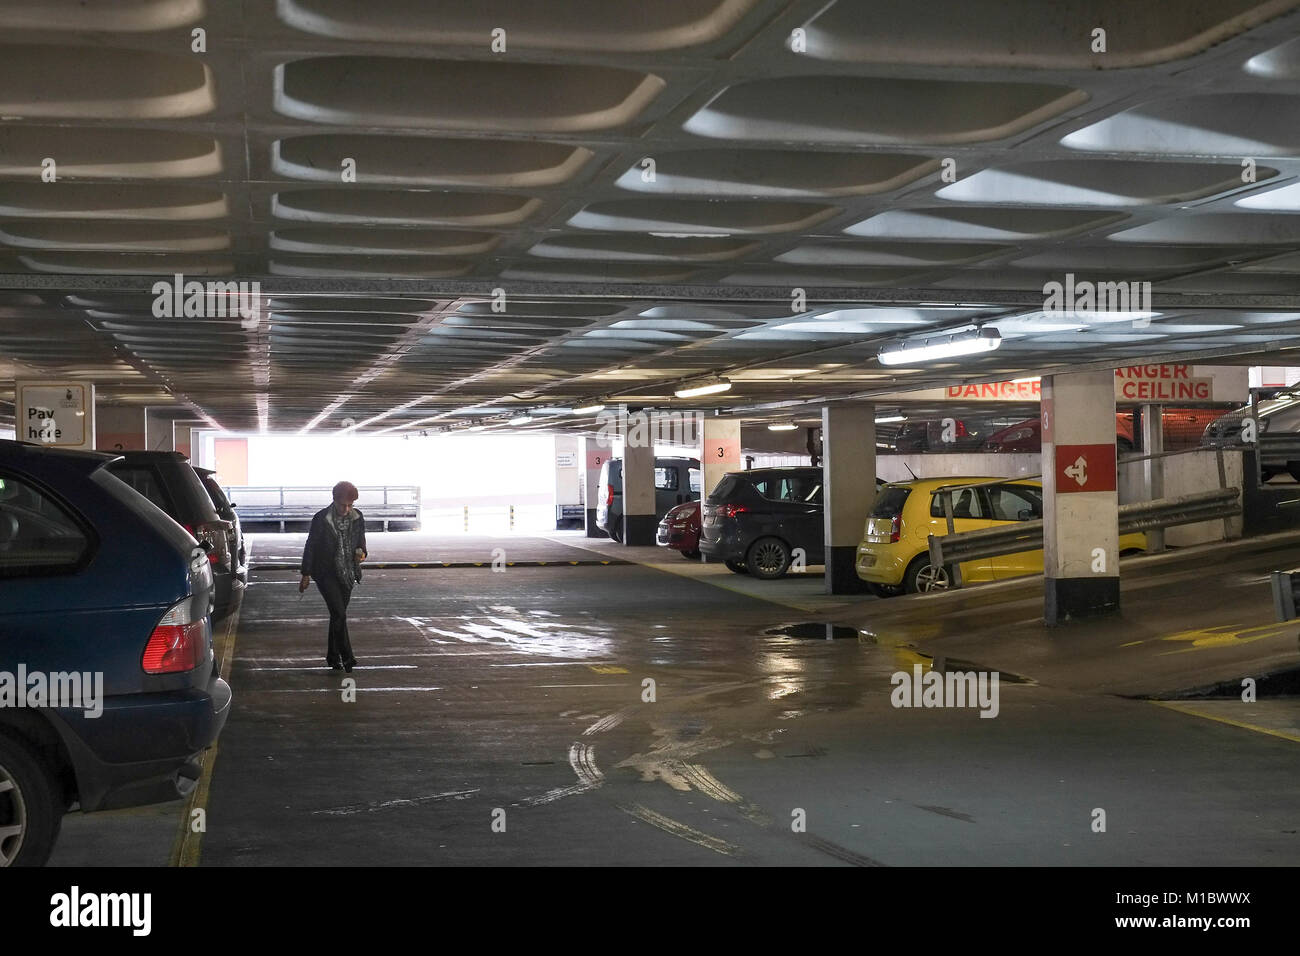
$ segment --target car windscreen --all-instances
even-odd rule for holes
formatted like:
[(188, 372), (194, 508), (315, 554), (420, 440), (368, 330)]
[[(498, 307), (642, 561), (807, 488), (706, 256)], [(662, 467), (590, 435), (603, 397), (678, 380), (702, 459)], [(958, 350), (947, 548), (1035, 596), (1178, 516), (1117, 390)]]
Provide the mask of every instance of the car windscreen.
[(120, 460), (108, 464), (107, 469), (117, 478), (171, 517), (177, 518), (179, 513), (175, 504), (166, 490), (154, 465), (147, 462), (131, 462)]
[(197, 544), (180, 524), (146, 497), (140, 494), (105, 467), (93, 473), (90, 479), (111, 495), (145, 523), (153, 527), (166, 539), (187, 555)]
[(708, 500), (724, 501), (735, 495), (742, 488), (742, 479), (735, 475), (727, 474), (720, 481), (708, 498)]
[(894, 518), (902, 513), (905, 502), (910, 494), (910, 488), (894, 486), (883, 488), (876, 499), (870, 516), (874, 518)]
[(201, 480), (213, 503), (220, 514), (228, 514), (233, 510), (225, 492), (211, 475), (200, 475)]

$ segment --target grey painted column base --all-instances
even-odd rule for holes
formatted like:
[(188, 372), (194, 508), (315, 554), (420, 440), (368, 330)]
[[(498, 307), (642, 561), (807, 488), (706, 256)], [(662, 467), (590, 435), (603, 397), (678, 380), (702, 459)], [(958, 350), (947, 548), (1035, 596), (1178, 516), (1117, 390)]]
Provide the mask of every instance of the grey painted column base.
[(656, 544), (657, 522), (655, 515), (625, 515), (623, 517), (624, 544), (631, 546), (646, 545), (652, 545)]
[(868, 585), (857, 576), (855, 568), (857, 546), (835, 546), (826, 549), (825, 566), (826, 594), (852, 594), (871, 593)]
[(1050, 626), (1066, 623), (1072, 620), (1119, 613), (1120, 607), (1120, 582), (1118, 577), (1088, 577), (1084, 578), (1045, 578), (1045, 621)]
[(585, 536), (588, 538), (608, 538), (607, 533), (600, 528), (596, 522), (596, 509), (588, 508), (585, 513)]

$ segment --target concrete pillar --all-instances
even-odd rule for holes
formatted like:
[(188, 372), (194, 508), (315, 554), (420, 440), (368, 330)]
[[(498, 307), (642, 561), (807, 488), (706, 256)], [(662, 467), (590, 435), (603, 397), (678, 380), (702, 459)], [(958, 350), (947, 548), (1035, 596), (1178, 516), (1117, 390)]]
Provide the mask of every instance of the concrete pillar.
[(555, 486), (556, 524), (560, 523), (561, 507), (577, 505), (582, 502), (581, 471), (578, 461), (579, 451), (579, 438), (575, 435), (563, 434), (554, 436), (555, 468)]
[(824, 407), (822, 411), (824, 502), (825, 590), (827, 594), (847, 594), (868, 592), (867, 584), (857, 577), (855, 569), (856, 550), (861, 540), (866, 520), (875, 499), (876, 451), (874, 406), (866, 404), (836, 404)]
[(637, 414), (624, 416), (622, 472), (623, 543), (627, 545), (654, 545), (656, 531), (654, 468), (655, 455), (653, 439), (645, 427), (636, 424)]
[(174, 415), (169, 413), (169, 409), (159, 409), (145, 408), (145, 426), (147, 450), (158, 451), (174, 451), (173, 436), (173, 425)]
[(701, 500), (707, 497), (726, 473), (741, 470), (741, 424), (739, 420), (705, 416), (702, 420), (700, 461), (702, 466), (701, 483)]
[(584, 526), (586, 538), (604, 538), (608, 535), (596, 525), (596, 507), (599, 496), (606, 492), (598, 485), (602, 466), (613, 456), (612, 447), (603, 435), (580, 437), (581, 459), (583, 463), (583, 477), (582, 500), (585, 510)]
[[(1143, 456), (1164, 453), (1164, 444), (1162, 415), (1163, 407), (1158, 404), (1140, 405), (1141, 430), (1140, 441)], [(1148, 459), (1142, 463), (1143, 492), (1144, 500), (1156, 500), (1164, 497), (1164, 459)], [(1164, 529), (1153, 529), (1146, 532), (1147, 552), (1159, 552), (1165, 549)]]
[(1042, 450), (1044, 507), (1045, 618), (1050, 626), (1078, 618), (1113, 613), (1119, 610), (1118, 532), (1114, 384), (1113, 372), (1101, 370), (1044, 377), (1042, 381)]
[(96, 441), (96, 449), (102, 451), (135, 451), (147, 449), (145, 430), (145, 410), (138, 406), (124, 406), (98, 405), (97, 410)]

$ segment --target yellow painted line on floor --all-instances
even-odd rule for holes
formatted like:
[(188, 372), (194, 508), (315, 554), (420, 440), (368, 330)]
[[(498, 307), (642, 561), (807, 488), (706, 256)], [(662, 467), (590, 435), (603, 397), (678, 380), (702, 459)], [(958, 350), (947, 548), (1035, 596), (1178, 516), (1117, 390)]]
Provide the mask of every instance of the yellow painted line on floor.
[[(202, 755), (199, 781), (185, 802), (179, 830), (172, 847), (169, 863), (171, 867), (198, 867), (203, 833), (192, 832), (191, 825), (194, 809), (201, 808), (206, 811), (213, 769), (218, 753), (219, 743), (215, 743)], [(229, 682), (241, 608), (226, 621), (226, 632), (220, 647), (216, 649), (218, 674)]]
[(1160, 641), (1187, 642), (1189, 646), (1173, 651), (1163, 652), (1161, 656), (1184, 653), (1220, 647), (1235, 646), (1275, 636), (1295, 628), (1294, 622), (1271, 622), (1263, 625), (1241, 626), (1230, 624), (1207, 628), (1186, 630), (1162, 637)]
[(626, 669), (612, 665), (587, 665), (590, 671), (600, 674), (626, 674), (630, 672)]
[(1255, 724), (1201, 711), (1187, 704), (1178, 702), (1154, 700), (1150, 703), (1181, 713), (1223, 723), (1237, 728), (1277, 737), (1294, 742), (1300, 743), (1300, 734), (1263, 727)]
[(1120, 645), (1120, 647), (1130, 647), (1139, 645), (1145, 642), (1143, 640), (1134, 641), (1125, 643)]

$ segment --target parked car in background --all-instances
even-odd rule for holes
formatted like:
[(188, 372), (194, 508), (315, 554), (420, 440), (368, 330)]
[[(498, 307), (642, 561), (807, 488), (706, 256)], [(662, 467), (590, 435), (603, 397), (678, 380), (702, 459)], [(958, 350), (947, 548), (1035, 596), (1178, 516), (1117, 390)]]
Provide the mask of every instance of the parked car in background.
[[(1030, 480), (944, 477), (886, 484), (879, 492), (864, 529), (855, 564), (856, 574), (880, 596), (948, 589), (953, 583), (953, 567), (934, 567), (929, 559), (929, 535), (944, 536), (949, 532), (940, 489), (983, 482), (993, 483), (953, 492), (953, 533), (1000, 527), (1012, 522), (1042, 519), (1042, 482)], [(1044, 552), (1039, 549), (987, 559), (960, 563), (961, 583), (976, 583), (1044, 573)], [(1118, 546), (1121, 554), (1145, 550), (1146, 540), (1143, 534), (1121, 535)]]
[(824, 560), (823, 495), (823, 473), (820, 467), (793, 466), (760, 469), (726, 474), (703, 503), (699, 547), (706, 559), (723, 561), (730, 570), (765, 579), (780, 578), (789, 570), (796, 549), (803, 549), (807, 564), (821, 564)]
[[(901, 424), (892, 443), (895, 451), (899, 453), (931, 452), (940, 453), (967, 451), (978, 447), (983, 439), (983, 428), (977, 429), (963, 420), (930, 419), (926, 420), (910, 420)], [(944, 439), (950, 437), (950, 442)]]
[(236, 582), (246, 585), (248, 578), (248, 565), (247, 544), (235, 503), (230, 502), (221, 486), (217, 481), (213, 470), (195, 466), (194, 470), (199, 476), (220, 518), (230, 523), (231, 527), (228, 536), (230, 550), (234, 558), (234, 563)]
[(702, 555), (699, 549), (700, 527), (700, 505), (698, 501), (690, 500), (674, 507), (667, 513), (658, 525), (656, 541), (658, 545), (678, 550), (687, 559), (698, 559)]
[[(1165, 449), (1169, 451), (1196, 446), (1207, 425), (1222, 414), (1217, 410), (1200, 408), (1165, 408), (1162, 413), (1162, 427)], [(982, 446), (982, 451), (1012, 453), (1041, 453), (1041, 419), (1033, 418), (1012, 425), (991, 434)], [(1119, 411), (1116, 416), (1116, 448), (1120, 454), (1131, 454), (1140, 443), (1135, 436), (1132, 414)]]
[(177, 452), (126, 451), (107, 465), (109, 471), (152, 502), (186, 530), (207, 550), (216, 587), (216, 601), (213, 616), (215, 622), (223, 619), (239, 608), (246, 584), (236, 574), (237, 555), (231, 549), (231, 523), (221, 518), (203, 482), (184, 456)]
[[(109, 472), (110, 455), (66, 451), (0, 440), (0, 672), (45, 673), (48, 686), (63, 688), (60, 698), (38, 706), (0, 707), (0, 865), (40, 865), (50, 856), (65, 813), (75, 806), (84, 812), (144, 805), (188, 794), (199, 778), (199, 756), (216, 741), (230, 710), (231, 690), (216, 670), (209, 613), (213, 602), (212, 563), (198, 543), (168, 516)], [(76, 687), (80, 700), (67, 699)]]
[[(755, 469), (725, 474), (701, 508), (699, 550), (709, 560), (722, 561), (733, 572), (771, 580), (788, 572), (797, 549), (801, 549), (807, 565), (824, 563), (823, 470), (815, 466), (792, 466)], [(877, 477), (877, 490), (885, 483)]]
[[(1276, 397), (1258, 402), (1255, 437), (1260, 440), (1266, 436), (1281, 436), (1300, 437), (1300, 388), (1281, 392)], [(1206, 426), (1201, 441), (1202, 446), (1210, 448), (1240, 446), (1245, 442), (1243, 427), (1246, 419), (1252, 416), (1252, 406), (1247, 405), (1218, 417)], [(1300, 482), (1300, 460), (1288, 458), (1286, 454), (1273, 451), (1264, 444), (1260, 453), (1261, 480), (1267, 481), (1283, 472), (1288, 472), (1295, 481)]]
[[(699, 459), (680, 457), (656, 457), (654, 465), (655, 507), (654, 516), (656, 523), (673, 507), (698, 497), (701, 489), (700, 464)], [(597, 487), (596, 524), (614, 540), (621, 542), (623, 538), (622, 459), (609, 459), (602, 465)]]

